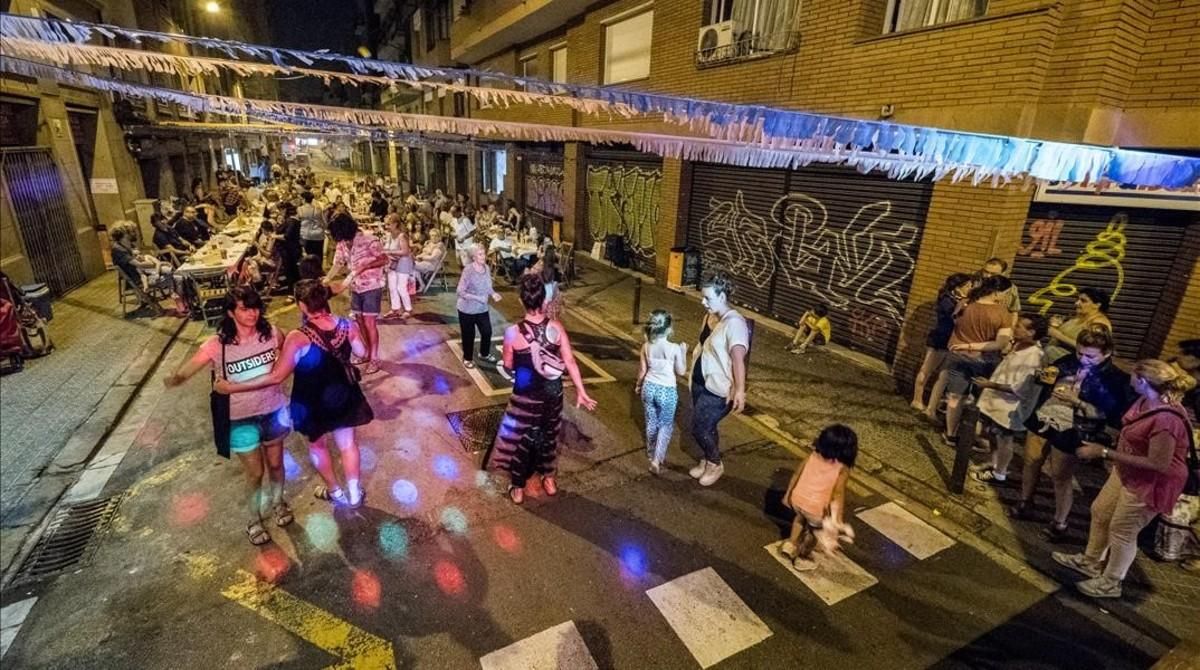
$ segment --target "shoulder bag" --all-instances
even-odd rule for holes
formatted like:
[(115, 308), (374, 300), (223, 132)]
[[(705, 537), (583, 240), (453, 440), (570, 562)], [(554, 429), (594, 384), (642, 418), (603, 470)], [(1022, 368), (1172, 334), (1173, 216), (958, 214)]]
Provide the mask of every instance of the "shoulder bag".
[[(230, 395), (218, 393), (215, 389), (216, 372), (214, 369), (211, 373), (210, 407), (214, 440), (218, 454), (226, 459), (230, 458), (231, 432)], [(221, 362), (220, 369), (224, 379), (225, 353), (225, 344), (221, 343)]]

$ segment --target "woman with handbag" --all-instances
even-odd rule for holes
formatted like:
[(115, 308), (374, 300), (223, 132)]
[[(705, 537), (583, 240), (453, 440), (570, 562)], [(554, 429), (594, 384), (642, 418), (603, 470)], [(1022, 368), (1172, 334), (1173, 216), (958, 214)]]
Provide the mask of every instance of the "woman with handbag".
[[(359, 385), (359, 374), (350, 362), (351, 353), (360, 356), (365, 352), (365, 345), (354, 322), (331, 314), (329, 308), (330, 289), (316, 280), (303, 280), (297, 283), (296, 298), (306, 322), (305, 326), (288, 334), (284, 341), (282, 355), (270, 374), (247, 383), (217, 382), (216, 389), (219, 393), (242, 394), (272, 384), (278, 385), (294, 373), (290, 408), (295, 430), (308, 438), (310, 457), (325, 484), (315, 492), (316, 498), (356, 508), (363, 504), (364, 494), (360, 481), (360, 457), (353, 428), (373, 421), (373, 412)], [(331, 434), (340, 454), (346, 486), (340, 484), (334, 471), (326, 440), (327, 434)]]
[(1052, 558), (1058, 563), (1089, 578), (1076, 584), (1080, 592), (1093, 598), (1119, 598), (1122, 593), (1122, 581), (1137, 555), (1137, 535), (1157, 514), (1170, 514), (1190, 477), (1189, 457), (1195, 449), (1186, 412), (1180, 402), (1181, 396), (1195, 385), (1195, 380), (1178, 366), (1153, 359), (1137, 362), (1130, 383), (1140, 397), (1125, 414), (1117, 448), (1111, 449), (1092, 442), (1083, 443), (1076, 451), (1077, 458), (1110, 460), (1115, 464), (1104, 486), (1091, 507), (1092, 516), (1086, 551), (1078, 554), (1053, 553)]
[(506, 328), (503, 344), (503, 365), (514, 381), (514, 388), (494, 444), (490, 461), (493, 466), (510, 474), (509, 498), (516, 504), (523, 503), (525, 482), (534, 474), (541, 475), (543, 489), (549, 496), (558, 493), (555, 477), (559, 427), (563, 406), (563, 373), (568, 374), (576, 390), (576, 406), (594, 410), (597, 403), (586, 393), (568, 335), (560, 322), (544, 315), (545, 288), (540, 275), (528, 274), (522, 277), (519, 286), (520, 297), (525, 313), (523, 320)]
[(256, 382), (254, 391), (225, 399), (216, 396), (213, 403), (214, 434), (219, 453), (227, 458), (230, 452), (237, 455), (243, 467), (249, 489), (248, 504), (251, 518), (245, 530), (252, 545), (261, 545), (272, 540), (263, 525), (263, 506), (269, 503), (279, 528), (290, 524), (294, 517), (284, 497), (283, 442), (291, 429), (287, 400), (278, 382), (264, 382), (275, 365), (284, 339), (281, 332), (267, 321), (262, 299), (251, 286), (240, 286), (230, 289), (225, 298), (224, 313), (216, 334), (203, 343), (193, 358), (164, 380), (168, 387), (178, 386), (205, 367), (212, 367), (214, 384)]

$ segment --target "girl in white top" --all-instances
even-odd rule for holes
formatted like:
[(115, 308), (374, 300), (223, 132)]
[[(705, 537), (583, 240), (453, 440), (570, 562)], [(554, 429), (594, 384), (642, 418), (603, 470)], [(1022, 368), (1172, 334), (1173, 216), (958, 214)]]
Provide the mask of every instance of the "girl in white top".
[(647, 451), (650, 462), (649, 469), (655, 475), (659, 474), (671, 439), (678, 400), (676, 376), (686, 374), (686, 344), (669, 341), (672, 334), (672, 317), (667, 311), (659, 309), (652, 312), (645, 328), (646, 341), (641, 348), (639, 373), (636, 390), (642, 397), (645, 411)]

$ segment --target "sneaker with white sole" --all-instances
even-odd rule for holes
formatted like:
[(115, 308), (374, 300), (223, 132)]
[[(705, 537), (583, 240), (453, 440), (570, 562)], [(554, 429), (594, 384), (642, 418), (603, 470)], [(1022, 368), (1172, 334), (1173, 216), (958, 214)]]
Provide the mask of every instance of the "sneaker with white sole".
[(1101, 564), (1082, 553), (1069, 554), (1064, 552), (1052, 552), (1051, 557), (1055, 562), (1061, 565), (1092, 579), (1098, 578), (1102, 574)]
[(707, 468), (699, 480), (700, 485), (707, 487), (715, 483), (723, 474), (724, 469), (723, 464), (717, 464), (709, 463)]
[(1079, 582), (1076, 585), (1077, 589), (1084, 595), (1094, 598), (1120, 598), (1122, 594), (1122, 581), (1102, 575), (1090, 579)]
[(689, 470), (689, 474), (692, 478), (697, 479), (701, 478), (705, 473), (707, 471), (709, 464), (707, 460), (701, 460), (698, 464)]
[(816, 570), (818, 566), (816, 561), (814, 559), (806, 557), (797, 557), (792, 562), (793, 569), (799, 572), (806, 572)]
[(658, 476), (661, 472), (661, 465), (658, 461), (652, 460), (649, 463), (649, 471), (653, 474)]

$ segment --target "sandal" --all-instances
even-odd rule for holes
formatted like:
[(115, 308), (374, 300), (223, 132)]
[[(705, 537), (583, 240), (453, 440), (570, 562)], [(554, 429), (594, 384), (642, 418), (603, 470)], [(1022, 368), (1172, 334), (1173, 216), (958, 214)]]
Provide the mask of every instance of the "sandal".
[(1032, 502), (1028, 501), (1020, 501), (1009, 508), (1008, 513), (1011, 518), (1018, 520), (1022, 520), (1026, 521), (1033, 520)]
[(261, 546), (271, 541), (271, 537), (263, 526), (261, 520), (254, 520), (246, 527), (246, 533), (251, 544), (255, 546)]
[(1008, 482), (1006, 477), (1002, 479), (996, 476), (996, 472), (992, 469), (986, 469), (984, 470), (979, 470), (972, 473), (974, 479), (981, 482), (996, 485), (1004, 485)]
[(558, 491), (556, 482), (553, 476), (542, 476), (542, 487), (546, 494), (550, 496), (555, 496)]
[(463, 364), (466, 369), (474, 369), (475, 365), (472, 361), (468, 361), (464, 360)]
[(514, 485), (509, 487), (508, 494), (514, 504), (521, 505), (524, 500), (524, 492), (523, 488)]
[(318, 486), (314, 492), (314, 497), (318, 499), (333, 503), (339, 505), (347, 505), (348, 501), (344, 492), (341, 488), (331, 491), (325, 486)]
[(284, 527), (290, 524), (294, 521), (294, 516), (292, 511), (287, 502), (281, 501), (275, 505), (273, 509), (275, 517), (275, 522), (278, 527)]

